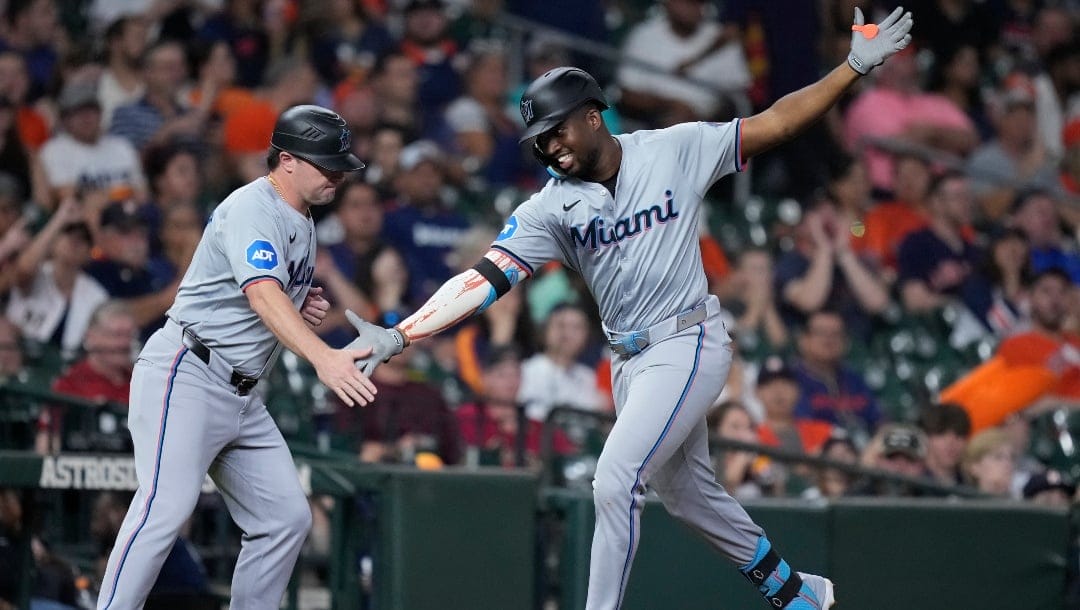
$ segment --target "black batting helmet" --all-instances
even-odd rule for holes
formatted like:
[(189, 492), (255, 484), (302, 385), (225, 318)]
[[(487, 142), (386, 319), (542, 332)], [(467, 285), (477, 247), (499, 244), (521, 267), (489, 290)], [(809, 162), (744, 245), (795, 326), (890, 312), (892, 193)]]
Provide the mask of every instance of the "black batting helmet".
[(600, 87), (592, 76), (579, 68), (569, 67), (560, 67), (548, 71), (530, 84), (523, 95), (520, 105), (520, 112), (527, 128), (519, 142), (524, 142), (554, 128), (576, 109), (588, 102), (593, 102), (602, 110), (608, 109), (608, 105)]
[(331, 110), (315, 105), (299, 105), (286, 109), (277, 119), (271, 139), (271, 146), (305, 160), (325, 170), (347, 172), (361, 169), (366, 166), (351, 151), (351, 133), (343, 118)]

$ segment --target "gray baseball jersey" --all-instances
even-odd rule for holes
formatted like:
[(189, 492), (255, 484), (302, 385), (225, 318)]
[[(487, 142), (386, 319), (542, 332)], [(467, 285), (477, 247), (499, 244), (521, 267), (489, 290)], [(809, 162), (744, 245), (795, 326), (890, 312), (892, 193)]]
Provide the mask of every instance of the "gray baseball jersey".
[(650, 337), (652, 343), (635, 355), (613, 359), (612, 374), (617, 418), (600, 455), (593, 483), (596, 515), (586, 610), (619, 610), (640, 536), (640, 517), (647, 487), (656, 491), (671, 514), (683, 521), (739, 566), (751, 564), (764, 532), (716, 482), (709, 458), (705, 417), (726, 381), (732, 359), (731, 341), (722, 322), (717, 298), (708, 296), (698, 240), (701, 201), (708, 188), (722, 176), (741, 169), (740, 122), (727, 123), (692, 123), (616, 136), (623, 153), (613, 197), (604, 185), (572, 179), (550, 181), (541, 191), (516, 209), (492, 247), (513, 258), (530, 272), (550, 260), (558, 260), (581, 273), (594, 296), (608, 332), (623, 333), (645, 329), (704, 304), (708, 315), (668, 336)]
[(701, 201), (708, 188), (724, 175), (739, 170), (739, 122), (725, 123), (685, 123), (664, 130), (644, 131), (615, 136), (623, 150), (614, 199), (604, 185), (572, 179), (552, 181), (513, 212), (493, 246), (521, 264), (530, 272), (551, 260), (558, 260), (582, 274), (597, 303), (607, 329), (622, 332), (645, 328), (703, 302), (708, 291), (697, 240)]
[(241, 373), (251, 376), (260, 376), (272, 367), (278, 341), (251, 308), (244, 291), (248, 286), (261, 281), (276, 281), (300, 310), (313, 278), (316, 244), (313, 221), (282, 202), (267, 179), (260, 178), (236, 190), (216, 208), (197, 248), (192, 263), (180, 284), (175, 303), (168, 312), (169, 318), (190, 329), (206, 344)]

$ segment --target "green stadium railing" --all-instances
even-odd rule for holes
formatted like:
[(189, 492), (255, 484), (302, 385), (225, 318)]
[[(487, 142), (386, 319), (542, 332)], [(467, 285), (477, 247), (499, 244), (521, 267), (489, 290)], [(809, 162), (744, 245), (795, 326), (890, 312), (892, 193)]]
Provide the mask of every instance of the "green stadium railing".
[[(593, 523), (592, 496), (583, 484), (571, 489), (554, 486), (558, 468), (550, 450), (552, 429), (564, 419), (591, 417), (595, 434), (611, 420), (562, 408), (554, 410), (543, 435), (548, 467), (538, 475), (519, 470), (446, 468), (440, 471), (358, 463), (352, 453), (322, 451), (310, 445), (292, 445), (301, 483), (308, 494), (333, 497), (330, 519), (332, 531), (326, 584), (333, 609), (422, 610), (439, 608), (524, 609), (555, 606), (571, 610), (583, 604)], [(1069, 546), (1074, 536), (1066, 511), (974, 498), (974, 489), (941, 487), (929, 482), (752, 445), (724, 441), (718, 448), (756, 451), (780, 462), (800, 462), (898, 482), (950, 497), (936, 500), (856, 499), (834, 501), (772, 500), (747, 503), (748, 512), (768, 530), (780, 549), (802, 569), (828, 573), (837, 580), (843, 604), (853, 608), (1063, 608)], [(627, 596), (627, 609), (675, 608), (759, 607), (761, 603), (729, 563), (650, 501), (644, 517), (643, 538)], [(0, 486), (22, 488), (27, 515), (39, 505), (33, 497), (58, 490), (133, 489), (136, 484), (130, 455), (64, 454), (43, 457), (24, 451), (0, 451)], [(294, 578), (286, 607), (298, 608), (298, 586)], [(603, 440), (585, 435), (583, 446), (598, 453)], [(30, 570), (23, 570), (24, 592), (28, 587)], [(29, 566), (29, 545), (23, 547)]]
[[(408, 467), (362, 465), (353, 460), (333, 460), (298, 457), (297, 467), (302, 486), (309, 495), (325, 495), (334, 498), (328, 586), (333, 608), (481, 608), (492, 602), (499, 608), (531, 608), (534, 598), (538, 478), (526, 472), (483, 469), (472, 471), (453, 468), (431, 473)], [(0, 451), (0, 487), (23, 489), (26, 508), (33, 508), (37, 490), (132, 491), (138, 485), (130, 455), (64, 454), (44, 456), (22, 451)], [(370, 591), (361, 586), (361, 556), (370, 556), (374, 567)], [(287, 608), (297, 608), (296, 583), (290, 589)], [(22, 566), (31, 566), (27, 533)], [(369, 501), (374, 508), (368, 516), (357, 505)], [(23, 581), (24, 601), (30, 580)]]
[[(964, 498), (988, 498), (991, 497), (971, 487), (962, 485), (943, 485), (931, 479), (922, 477), (911, 477), (880, 469), (866, 467), (859, 464), (838, 461), (764, 445), (714, 437), (709, 440), (714, 450), (732, 450), (752, 452), (786, 464), (799, 464), (817, 468), (826, 468), (840, 471), (864, 480), (880, 481), (908, 488), (918, 492), (943, 497), (953, 496)], [(566, 426), (570, 422), (590, 421), (593, 428), (609, 425), (615, 422), (614, 414), (590, 411), (569, 407), (555, 407), (549, 413), (544, 424), (541, 439), (541, 451), (545, 469), (542, 473), (542, 480), (546, 485), (561, 483), (557, 470), (562, 460), (554, 451), (554, 435), (556, 430)]]

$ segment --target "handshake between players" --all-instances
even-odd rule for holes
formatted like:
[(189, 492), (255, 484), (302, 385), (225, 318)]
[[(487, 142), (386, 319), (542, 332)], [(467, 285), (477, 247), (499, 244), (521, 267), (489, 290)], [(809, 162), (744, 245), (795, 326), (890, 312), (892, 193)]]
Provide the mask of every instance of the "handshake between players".
[(357, 368), (370, 378), (378, 364), (386, 362), (394, 356), (401, 353), (409, 344), (409, 340), (404, 333), (396, 328), (387, 329), (368, 322), (351, 310), (346, 310), (346, 316), (348, 320), (358, 331), (358, 335), (345, 349), (350, 350), (361, 350), (371, 348), (371, 353), (366, 357), (357, 359), (355, 363)]

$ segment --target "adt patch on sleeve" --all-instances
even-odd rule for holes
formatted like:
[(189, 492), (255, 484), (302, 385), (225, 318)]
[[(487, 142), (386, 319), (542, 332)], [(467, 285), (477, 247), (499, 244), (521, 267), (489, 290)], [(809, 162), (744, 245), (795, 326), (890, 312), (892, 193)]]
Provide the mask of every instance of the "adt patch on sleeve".
[(518, 221), (515, 216), (511, 216), (507, 221), (502, 230), (495, 239), (495, 241), (501, 241), (512, 237), (516, 232), (518, 228)]
[(271, 243), (265, 240), (253, 240), (246, 250), (246, 260), (249, 265), (257, 269), (264, 270), (271, 270), (277, 267), (278, 263), (278, 256), (274, 248)]

